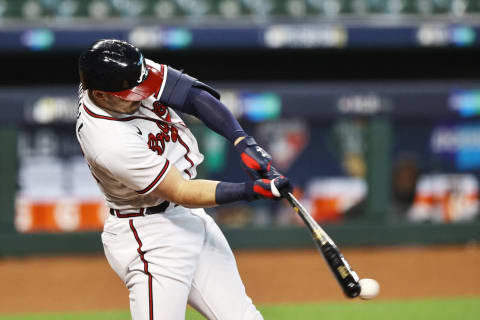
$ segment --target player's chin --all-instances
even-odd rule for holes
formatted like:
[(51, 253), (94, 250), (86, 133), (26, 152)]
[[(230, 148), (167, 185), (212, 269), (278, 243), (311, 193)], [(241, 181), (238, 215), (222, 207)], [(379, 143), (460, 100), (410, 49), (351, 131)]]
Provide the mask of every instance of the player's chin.
[(141, 101), (136, 102), (132, 103), (132, 104), (129, 109), (126, 113), (131, 114), (135, 113), (136, 112), (137, 112), (141, 105)]

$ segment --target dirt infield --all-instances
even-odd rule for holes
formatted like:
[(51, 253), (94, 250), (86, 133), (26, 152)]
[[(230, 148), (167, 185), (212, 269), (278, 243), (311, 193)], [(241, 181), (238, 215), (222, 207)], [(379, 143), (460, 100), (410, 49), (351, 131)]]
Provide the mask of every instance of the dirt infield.
[[(103, 256), (14, 258), (0, 260), (0, 269), (2, 290), (0, 292), (0, 313), (62, 311), (80, 311), (122, 309), (128, 309), (128, 293), (120, 280), (109, 267)], [(476, 276), (480, 262), (480, 246), (460, 246), (455, 247), (403, 248), (379, 248), (343, 249), (344, 254), (361, 277), (371, 277), (377, 279), (381, 285), (380, 299), (480, 295), (480, 279)], [(292, 250), (288, 251), (236, 251), (239, 268), (249, 294), (256, 303), (301, 302), (313, 302), (345, 299), (322, 259), (315, 250)]]

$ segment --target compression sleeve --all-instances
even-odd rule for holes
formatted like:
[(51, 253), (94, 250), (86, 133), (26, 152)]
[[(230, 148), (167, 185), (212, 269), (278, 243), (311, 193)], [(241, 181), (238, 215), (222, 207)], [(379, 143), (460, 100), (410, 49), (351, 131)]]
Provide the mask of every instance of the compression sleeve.
[(236, 139), (247, 135), (243, 129), (228, 108), (211, 94), (201, 88), (191, 87), (188, 94), (184, 105), (181, 111), (192, 115), (196, 117), (206, 124), (210, 129), (226, 138), (233, 143)]
[(233, 143), (237, 138), (247, 135), (233, 115), (224, 104), (220, 102), (220, 95), (216, 90), (181, 71), (168, 66), (166, 81), (160, 101), (166, 105), (182, 112), (195, 116), (207, 125), (210, 129), (228, 139)]

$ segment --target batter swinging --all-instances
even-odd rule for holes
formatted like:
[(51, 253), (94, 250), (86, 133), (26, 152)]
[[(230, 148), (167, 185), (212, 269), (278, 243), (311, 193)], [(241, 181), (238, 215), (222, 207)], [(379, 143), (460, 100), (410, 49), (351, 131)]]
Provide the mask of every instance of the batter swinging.
[[(92, 174), (105, 196), (110, 212), (102, 236), (105, 254), (110, 265), (129, 289), (130, 307), (133, 319), (184, 319), (187, 302), (209, 319), (263, 319), (248, 296), (238, 273), (234, 257), (226, 240), (216, 224), (201, 208), (242, 200), (250, 201), (261, 198), (280, 198), (282, 192), (291, 189), (288, 179), (280, 175), (271, 164), (271, 157), (248, 136), (225, 106), (219, 100), (219, 94), (212, 88), (173, 68), (145, 59), (137, 48), (126, 42), (111, 39), (97, 41), (79, 57), (80, 84), (78, 117), (76, 128), (77, 137)], [(233, 183), (194, 179), (196, 175), (196, 168), (203, 160), (195, 138), (175, 110), (196, 116), (210, 128), (231, 141), (239, 152), (246, 171), (251, 175), (253, 181), (242, 183)]]

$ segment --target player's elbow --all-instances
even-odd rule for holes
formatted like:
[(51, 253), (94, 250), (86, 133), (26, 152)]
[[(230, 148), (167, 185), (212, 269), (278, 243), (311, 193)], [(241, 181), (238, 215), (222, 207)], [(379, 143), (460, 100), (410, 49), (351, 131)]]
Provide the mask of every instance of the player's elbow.
[(182, 204), (182, 194), (183, 186), (186, 181), (175, 167), (171, 167), (163, 180), (155, 189), (152, 194), (158, 197), (178, 204)]

